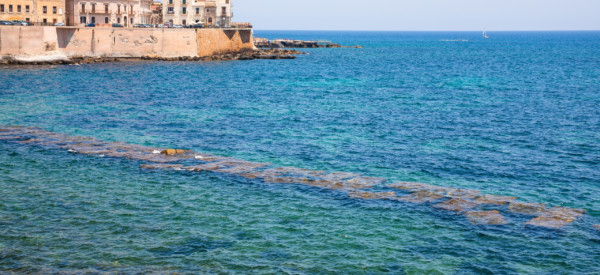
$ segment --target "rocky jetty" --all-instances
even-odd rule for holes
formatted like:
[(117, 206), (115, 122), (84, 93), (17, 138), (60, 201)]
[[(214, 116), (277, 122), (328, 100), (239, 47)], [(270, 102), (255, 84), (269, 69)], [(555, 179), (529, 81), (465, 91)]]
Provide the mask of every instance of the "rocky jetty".
[(280, 39), (270, 40), (263, 38), (255, 38), (254, 43), (255, 47), (262, 49), (292, 48), (363, 48), (360, 46), (343, 46), (339, 44), (328, 41), (314, 40), (300, 40)]
[(13, 56), (5, 56), (0, 58), (0, 65), (64, 65), (73, 64), (71, 65), (98, 63), (112, 62), (150, 60), (161, 61), (220, 61), (243, 60), (272, 59), (295, 59), (297, 54), (305, 54), (296, 50), (282, 49), (258, 49), (256, 50), (247, 50), (239, 52), (228, 52), (205, 57), (191, 56), (167, 57), (163, 57), (156, 55), (150, 55), (139, 57), (107, 57), (103, 56), (91, 57), (68, 57), (52, 59), (31, 57), (26, 59)]

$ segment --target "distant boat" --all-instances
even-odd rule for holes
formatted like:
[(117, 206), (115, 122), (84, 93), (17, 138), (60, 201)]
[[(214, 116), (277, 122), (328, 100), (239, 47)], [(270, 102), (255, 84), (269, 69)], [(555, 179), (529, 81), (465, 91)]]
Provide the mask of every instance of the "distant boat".
[(482, 36), (484, 39), (488, 39), (489, 37), (486, 32), (485, 29), (482, 34)]

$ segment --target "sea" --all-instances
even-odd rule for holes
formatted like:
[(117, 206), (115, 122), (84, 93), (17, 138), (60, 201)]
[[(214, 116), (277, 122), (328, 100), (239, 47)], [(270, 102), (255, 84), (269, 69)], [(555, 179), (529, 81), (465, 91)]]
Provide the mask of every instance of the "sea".
[(0, 140), (0, 273), (52, 273), (335, 274), (600, 274), (600, 231), (592, 226), (600, 223), (600, 32), (488, 32), (489, 39), (482, 38), (481, 32), (358, 32), (336, 31), (255, 31), (255, 37), (329, 41), (359, 48), (330, 48), (306, 49), (294, 60), (183, 62), (131, 61), (97, 64), (0, 67), (0, 128), (17, 125), (36, 127), (53, 132), (147, 146), (188, 149), (209, 154), (286, 167), (354, 173), (387, 179), (386, 184), (405, 181), (476, 190), (483, 193), (516, 197), (522, 201), (585, 209), (585, 215), (564, 227), (556, 229), (525, 225), (533, 216), (514, 215), (503, 210), (507, 225), (479, 225), (470, 223), (463, 214), (401, 201), (356, 199), (344, 192), (297, 184), (276, 184), (223, 173), (141, 169), (142, 160), (89, 155)]

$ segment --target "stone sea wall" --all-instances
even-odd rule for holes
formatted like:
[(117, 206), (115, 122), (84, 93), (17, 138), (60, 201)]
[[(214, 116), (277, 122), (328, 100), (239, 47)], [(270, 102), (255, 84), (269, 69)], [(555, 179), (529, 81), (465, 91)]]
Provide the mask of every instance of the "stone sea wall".
[(97, 28), (73, 27), (14, 26), (0, 26), (0, 57), (29, 58), (33, 60), (37, 58), (43, 60), (48, 56), (59, 58), (84, 57), (153, 57), (160, 58), (187, 57), (203, 57), (219, 54), (240, 52), (254, 49), (251, 29), (157, 29)]

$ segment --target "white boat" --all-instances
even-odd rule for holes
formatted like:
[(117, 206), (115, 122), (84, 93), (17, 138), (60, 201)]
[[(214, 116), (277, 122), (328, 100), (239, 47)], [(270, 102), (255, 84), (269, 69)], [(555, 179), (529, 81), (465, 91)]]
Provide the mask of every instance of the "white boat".
[(485, 29), (482, 34), (482, 37), (485, 39), (489, 38), (489, 37), (486, 32)]

